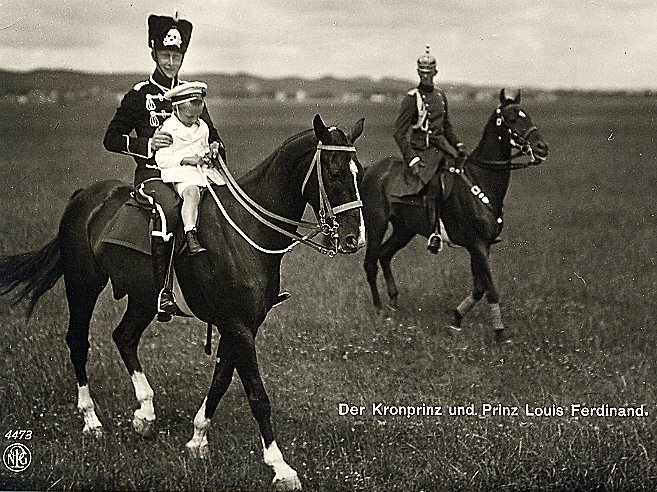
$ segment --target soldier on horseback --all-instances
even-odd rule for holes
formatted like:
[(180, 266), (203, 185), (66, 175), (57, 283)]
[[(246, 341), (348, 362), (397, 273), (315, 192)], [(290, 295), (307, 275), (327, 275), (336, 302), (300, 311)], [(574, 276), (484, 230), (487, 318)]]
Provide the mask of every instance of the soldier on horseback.
[[(151, 242), (154, 278), (160, 293), (158, 297), (158, 321), (169, 321), (177, 310), (169, 283), (173, 243), (172, 238), (179, 221), (179, 198), (171, 185), (164, 183), (154, 157), (157, 150), (172, 145), (172, 136), (159, 128), (172, 113), (172, 105), (170, 100), (165, 99), (164, 94), (181, 83), (177, 77), (191, 38), (192, 24), (187, 20), (163, 16), (151, 15), (148, 19), (149, 46), (156, 68), (148, 80), (137, 84), (124, 97), (108, 127), (104, 139), (104, 146), (108, 151), (131, 155), (138, 164), (134, 175), (135, 197), (151, 206), (155, 212)], [(224, 145), (205, 106), (200, 117), (209, 127), (209, 143), (211, 152), (220, 154), (225, 161)]]
[(441, 187), (439, 173), (441, 169), (452, 166), (461, 170), (467, 154), (465, 147), (455, 132), (449, 118), (447, 99), (443, 90), (435, 86), (433, 79), (437, 73), (435, 56), (431, 56), (428, 45), (426, 52), (417, 59), (417, 70), (420, 80), (419, 85), (408, 92), (402, 101), (400, 111), (394, 126), (394, 137), (403, 156), (403, 161), (421, 181), (425, 188), (429, 220), (433, 225), (433, 232), (429, 237), (427, 247), (434, 254), (440, 250), (441, 243), (440, 234), (440, 213)]

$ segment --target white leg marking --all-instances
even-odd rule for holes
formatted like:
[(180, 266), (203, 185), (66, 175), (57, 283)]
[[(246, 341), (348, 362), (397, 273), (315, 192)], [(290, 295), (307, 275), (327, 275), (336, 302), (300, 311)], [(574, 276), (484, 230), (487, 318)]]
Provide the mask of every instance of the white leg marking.
[(206, 397), (203, 402), (194, 419), (194, 433), (192, 439), (186, 444), (186, 448), (193, 454), (198, 457), (204, 458), (207, 457), (208, 451), (207, 431), (210, 425), (210, 419), (205, 417), (207, 397)]
[(272, 442), (268, 448), (265, 445), (264, 440), (261, 438), (263, 446), (263, 455), (265, 464), (271, 467), (275, 475), (272, 484), (287, 490), (301, 490), (301, 484), (298, 478), (297, 472), (286, 463), (275, 441)]
[(140, 408), (134, 412), (134, 417), (140, 419), (146, 420), (151, 422), (155, 420), (155, 413), (153, 403), (154, 393), (143, 372), (134, 372), (131, 378), (135, 391), (136, 398), (140, 404)]
[(95, 405), (91, 397), (88, 385), (78, 387), (78, 402), (77, 406), (79, 411), (83, 416), (85, 425), (84, 425), (83, 433), (100, 433), (102, 430), (102, 425), (95, 413)]
[(473, 295), (471, 294), (463, 300), (457, 307), (457, 312), (463, 317), (469, 312), (471, 311), (478, 301), (474, 299)]
[(498, 331), (505, 329), (504, 325), (502, 321), (500, 305), (497, 303), (492, 303), (488, 305), (490, 306), (490, 311), (491, 321), (493, 325), (494, 330)]

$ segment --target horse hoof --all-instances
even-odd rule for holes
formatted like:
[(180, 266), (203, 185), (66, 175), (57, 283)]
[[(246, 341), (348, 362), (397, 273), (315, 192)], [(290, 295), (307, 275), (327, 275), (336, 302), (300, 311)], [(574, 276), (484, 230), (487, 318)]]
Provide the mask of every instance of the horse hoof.
[(279, 491), (293, 491), (302, 490), (302, 486), (297, 474), (295, 473), (294, 475), (289, 477), (276, 479), (272, 482), (272, 489)]
[(494, 339), (495, 337), (495, 342), (499, 344), (511, 344), (512, 340), (510, 336), (506, 333), (504, 329), (498, 329), (500, 330), (495, 330)]
[(151, 440), (156, 438), (157, 434), (155, 420), (148, 420), (138, 417), (134, 417), (132, 422), (134, 430), (145, 439)]
[(210, 458), (209, 446), (207, 445), (199, 446), (195, 444), (190, 445), (189, 442), (186, 447), (188, 454), (192, 459), (197, 460), (205, 460)]
[(105, 436), (104, 435), (103, 429), (101, 426), (95, 427), (91, 427), (85, 426), (83, 430), (83, 435), (86, 437), (90, 437), (95, 439), (99, 439)]

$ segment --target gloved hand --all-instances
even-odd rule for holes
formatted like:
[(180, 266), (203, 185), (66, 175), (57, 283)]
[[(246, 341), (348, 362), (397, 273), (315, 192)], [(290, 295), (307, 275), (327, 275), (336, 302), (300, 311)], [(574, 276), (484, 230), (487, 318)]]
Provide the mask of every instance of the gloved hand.
[(463, 170), (464, 165), (466, 160), (468, 156), (468, 153), (463, 143), (459, 143), (456, 147), (457, 151), (457, 156), (455, 159), (455, 167), (460, 170)]

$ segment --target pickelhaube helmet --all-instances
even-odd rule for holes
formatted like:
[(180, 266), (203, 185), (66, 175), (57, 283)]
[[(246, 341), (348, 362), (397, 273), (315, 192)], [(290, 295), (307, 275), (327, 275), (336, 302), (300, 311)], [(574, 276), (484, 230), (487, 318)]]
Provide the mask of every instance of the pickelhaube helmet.
[(148, 19), (148, 25), (149, 47), (154, 50), (173, 50), (184, 54), (188, 47), (190, 41), (192, 29), (192, 24), (188, 21), (183, 19), (179, 19), (177, 13), (173, 17), (154, 15), (150, 15)]
[(425, 53), (419, 56), (417, 60), (417, 67), (418, 71), (423, 72), (430, 72), (435, 73), (437, 64), (436, 59), (433, 55), (430, 54), (430, 48), (427, 44)]

